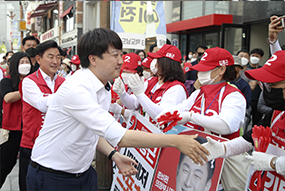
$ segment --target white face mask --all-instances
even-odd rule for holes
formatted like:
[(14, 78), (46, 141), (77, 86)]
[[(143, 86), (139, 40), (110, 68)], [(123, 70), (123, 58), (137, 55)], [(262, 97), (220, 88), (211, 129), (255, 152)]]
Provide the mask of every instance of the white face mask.
[(153, 59), (150, 65), (150, 69), (155, 76), (158, 70), (158, 68), (156, 68), (157, 60), (158, 59)]
[(191, 58), (194, 56), (190, 54), (189, 53), (188, 57), (191, 61)]
[(151, 77), (151, 73), (147, 71), (143, 71), (144, 80), (145, 79), (147, 79)]
[(202, 86), (203, 85), (209, 85), (213, 83), (218, 76), (219, 78), (219, 75), (218, 75), (212, 79), (211, 78), (211, 72), (216, 69), (218, 68), (214, 68), (213, 70), (202, 72), (198, 72), (198, 79)]
[(252, 56), (250, 58), (250, 62), (253, 64), (258, 64), (260, 60), (259, 58)]
[(31, 66), (30, 64), (20, 64), (18, 67), (18, 71), (20, 75), (26, 75), (30, 72)]
[(123, 73), (121, 74), (123, 81), (123, 82), (127, 84), (130, 77), (131, 76), (135, 74), (132, 73)]
[(248, 59), (244, 57), (242, 57), (241, 60), (242, 66), (246, 66), (248, 63)]
[(73, 64), (71, 64), (71, 70), (74, 71), (77, 69), (77, 66)]

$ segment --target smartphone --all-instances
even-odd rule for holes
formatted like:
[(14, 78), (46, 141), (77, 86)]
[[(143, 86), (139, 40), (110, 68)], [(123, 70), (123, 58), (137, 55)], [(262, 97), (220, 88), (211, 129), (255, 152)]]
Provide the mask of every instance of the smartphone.
[(285, 15), (282, 16), (278, 18), (282, 18), (280, 20), (280, 25), (279, 23), (278, 28), (284, 28), (285, 26), (285, 21), (284, 23)]

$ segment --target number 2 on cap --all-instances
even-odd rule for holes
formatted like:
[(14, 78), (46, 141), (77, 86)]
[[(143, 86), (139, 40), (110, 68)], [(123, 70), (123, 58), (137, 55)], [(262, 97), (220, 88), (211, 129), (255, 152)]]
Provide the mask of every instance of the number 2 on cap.
[(205, 58), (208, 56), (207, 52), (204, 52), (203, 56), (202, 56), (201, 60), (205, 61)]

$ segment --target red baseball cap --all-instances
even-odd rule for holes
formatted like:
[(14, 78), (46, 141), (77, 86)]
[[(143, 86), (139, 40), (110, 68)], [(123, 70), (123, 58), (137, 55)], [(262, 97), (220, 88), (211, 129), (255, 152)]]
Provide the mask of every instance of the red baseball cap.
[(80, 60), (78, 55), (74, 55), (71, 60), (70, 63), (78, 65), (80, 64)]
[(225, 49), (217, 47), (213, 48), (211, 48), (206, 50), (203, 55), (199, 63), (191, 67), (191, 70), (204, 71), (208, 71), (213, 69), (219, 66), (227, 66), (234, 65), (234, 60), (230, 52)]
[(139, 66), (141, 65), (141, 60), (140, 56), (134, 53), (130, 53), (123, 55), (123, 64), (121, 68), (121, 71), (127, 71), (135, 73), (138, 71), (134, 70)]
[(156, 58), (160, 58), (164, 57), (169, 58), (175, 61), (181, 62), (181, 58), (182, 58), (180, 50), (175, 46), (167, 44), (166, 44), (155, 53), (154, 53), (149, 52), (147, 53), (149, 57)]
[(245, 70), (245, 75), (250, 79), (256, 80), (268, 83), (273, 83), (285, 80), (285, 51), (281, 50), (279, 51), (278, 51), (265, 63), (263, 67), (246, 71)]
[(185, 73), (189, 72), (192, 65), (190, 61), (188, 61), (184, 63), (184, 69), (183, 67), (184, 73)]
[(150, 68), (150, 63), (152, 62), (153, 58), (149, 57), (147, 57), (142, 61), (142, 65), (147, 68)]

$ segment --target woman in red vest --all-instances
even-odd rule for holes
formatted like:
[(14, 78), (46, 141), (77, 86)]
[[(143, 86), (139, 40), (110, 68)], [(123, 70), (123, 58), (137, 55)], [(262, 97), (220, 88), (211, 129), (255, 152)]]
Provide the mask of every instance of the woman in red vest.
[(19, 83), (24, 77), (30, 73), (31, 66), (31, 61), (27, 54), (22, 52), (17, 52), (10, 58), (9, 75), (5, 78), (1, 80), (1, 95), (3, 99), (3, 113), (2, 128), (9, 131), (9, 136), (8, 141), (2, 144), (0, 149), (1, 157), (1, 177), (0, 175), (1, 183), (0, 189), (1, 188), (7, 176), (12, 170), (16, 163), (18, 152), (20, 147), (20, 143), (22, 134), (22, 102), (18, 87)]
[[(247, 157), (251, 162), (255, 170), (261, 171), (265, 171), (262, 178), (261, 190), (280, 190), (284, 189), (285, 177), (285, 156), (281, 153), (285, 146), (285, 69), (285, 51), (277, 51), (264, 65), (263, 67), (255, 70), (245, 71), (245, 74), (249, 79), (256, 80), (263, 82), (263, 95), (266, 105), (275, 111), (266, 117), (261, 125), (271, 127), (272, 132), (271, 139), (271, 149), (276, 151), (279, 150), (279, 156), (276, 154), (253, 151), (252, 156)], [(204, 146), (212, 153), (208, 156), (209, 160), (220, 157), (227, 157), (232, 156), (251, 150), (254, 146), (254, 142), (252, 138), (252, 130), (248, 130), (243, 136), (224, 143), (220, 143), (208, 138), (209, 143)], [(255, 189), (256, 185), (250, 184), (250, 189)]]
[(165, 44), (159, 51), (155, 53), (148, 53), (148, 57), (154, 58), (150, 66), (152, 73), (157, 76), (148, 79), (144, 84), (144, 80), (139, 77), (138, 74), (134, 74), (129, 78), (128, 82), (126, 82), (134, 94), (132, 95), (127, 94), (123, 89), (123, 83), (121, 79), (117, 78), (114, 84), (113, 90), (119, 94), (122, 102), (128, 109), (137, 109), (141, 108), (141, 114), (145, 116), (151, 123), (156, 124), (156, 123), (153, 119), (162, 111), (168, 108), (176, 105), (180, 103), (187, 98), (187, 93), (186, 89), (184, 85), (185, 80), (185, 76), (182, 69), (180, 65), (181, 61), (181, 54), (180, 50), (176, 47), (171, 45)]
[[(234, 66), (234, 60), (231, 54), (227, 50), (218, 47), (212, 48), (206, 50), (200, 61), (197, 65), (191, 67), (191, 70), (198, 70), (198, 80), (201, 85), (200, 89), (197, 90), (192, 93), (189, 98), (173, 108), (167, 110), (170, 111), (178, 110), (182, 119), (178, 124), (185, 124), (185, 126), (207, 132), (221, 135), (226, 138), (231, 139), (239, 136), (239, 130), (243, 124), (246, 108), (246, 102), (242, 93), (235, 87), (229, 85), (228, 81), (232, 81), (236, 76), (236, 72)], [(161, 113), (158, 117), (166, 113), (166, 111)]]

